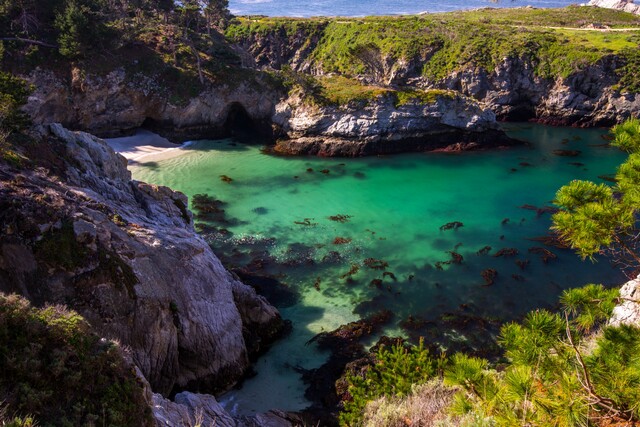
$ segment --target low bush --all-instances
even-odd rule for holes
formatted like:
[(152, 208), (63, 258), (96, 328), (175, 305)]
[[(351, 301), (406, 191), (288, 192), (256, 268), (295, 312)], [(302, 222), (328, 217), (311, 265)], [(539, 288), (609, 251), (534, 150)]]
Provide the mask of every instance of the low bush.
[(41, 309), (32, 307), (27, 300), (18, 296), (0, 294), (0, 402), (4, 402), (4, 414), (8, 417), (0, 422), (9, 425), (28, 425), (28, 418), (42, 426), (73, 426), (88, 425), (139, 426), (152, 425), (150, 409), (144, 398), (143, 386), (137, 378), (133, 367), (124, 361), (122, 351), (115, 343), (101, 338), (91, 332), (88, 324), (80, 315), (61, 306), (47, 306)]

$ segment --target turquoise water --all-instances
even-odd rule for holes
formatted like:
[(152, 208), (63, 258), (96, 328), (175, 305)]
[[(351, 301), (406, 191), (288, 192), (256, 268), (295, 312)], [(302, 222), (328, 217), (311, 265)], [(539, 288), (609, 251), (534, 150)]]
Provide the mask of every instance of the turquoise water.
[(530, 5), (539, 8), (554, 8), (567, 6), (575, 2), (568, 0), (503, 0), (494, 2), (489, 0), (440, 0), (436, 1), (416, 0), (315, 0), (304, 2), (293, 0), (231, 0), (229, 4), (230, 11), (236, 15), (256, 15), (279, 16), (307, 17), (314, 16), (354, 16), (377, 15), (412, 14), (424, 12), (441, 12), (488, 7), (522, 7)]
[[(518, 318), (531, 309), (554, 306), (562, 289), (592, 282), (614, 285), (625, 280), (605, 259), (595, 264), (581, 262), (571, 251), (549, 248), (559, 258), (545, 263), (528, 249), (543, 244), (529, 239), (545, 235), (550, 224), (550, 215), (521, 207), (525, 205), (548, 206), (559, 186), (573, 179), (594, 179), (613, 172), (625, 155), (604, 145), (604, 131), (548, 127), (530, 124), (505, 125), (511, 136), (529, 141), (532, 145), (506, 150), (454, 154), (426, 153), (347, 159), (277, 157), (261, 153), (260, 146), (242, 144), (228, 140), (196, 142), (183, 155), (163, 161), (131, 166), (135, 179), (169, 186), (190, 195), (206, 193), (225, 202), (228, 223), (213, 225), (226, 228), (230, 234), (210, 232), (206, 236), (228, 267), (243, 267), (256, 273), (274, 275), (299, 297), (276, 300), (284, 317), (293, 321), (293, 334), (273, 347), (256, 365), (257, 376), (221, 400), (239, 414), (276, 408), (295, 411), (308, 405), (296, 367), (315, 368), (328, 357), (306, 342), (320, 331), (327, 331), (381, 309), (389, 309), (396, 315), (385, 333), (406, 336), (399, 324), (409, 318), (438, 321), (443, 314), (462, 310), (479, 317), (503, 321)], [(368, 257), (384, 261), (397, 280), (365, 265)], [(480, 272), (490, 267), (499, 272), (494, 284), (486, 287)], [(462, 255), (465, 261), (436, 268), (436, 262), (451, 260), (450, 250)], [(501, 248), (516, 248), (520, 253), (513, 257), (493, 257)], [(554, 155), (553, 150), (581, 150), (577, 158)], [(442, 225), (456, 220), (464, 224), (456, 230), (440, 231)], [(343, 276), (355, 265), (360, 269), (349, 280)], [(331, 221), (329, 216), (348, 215), (345, 222)], [(485, 245), (493, 248), (486, 256), (476, 254)], [(515, 260), (530, 261), (522, 270)], [(231, 177), (232, 183), (222, 182), (220, 175)], [(337, 236), (350, 243), (333, 244)]]

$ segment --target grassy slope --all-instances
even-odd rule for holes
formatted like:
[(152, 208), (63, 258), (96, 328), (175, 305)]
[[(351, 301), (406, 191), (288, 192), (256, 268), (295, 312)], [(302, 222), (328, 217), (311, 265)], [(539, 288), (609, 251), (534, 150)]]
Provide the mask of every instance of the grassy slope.
[[(456, 70), (469, 67), (478, 67), (491, 70), (507, 56), (532, 58), (537, 75), (547, 78), (566, 77), (612, 53), (619, 54), (627, 64), (638, 60), (638, 47), (640, 43), (640, 17), (626, 13), (605, 9), (572, 6), (564, 9), (486, 9), (473, 11), (397, 17), (338, 18), (329, 20), (322, 18), (303, 19), (246, 17), (236, 19), (225, 34), (231, 41), (240, 41), (249, 37), (275, 33), (288, 36), (307, 36), (321, 34), (322, 38), (309, 57), (327, 73), (334, 72), (349, 76), (368, 73), (372, 69), (358, 57), (364, 50), (375, 51), (392, 62), (400, 60), (417, 60), (425, 65), (420, 73), (429, 79), (438, 80)], [(640, 90), (640, 78), (632, 66), (620, 70), (622, 81), (620, 87), (621, 91), (636, 92)], [(592, 25), (631, 30), (609, 32), (585, 29)]]

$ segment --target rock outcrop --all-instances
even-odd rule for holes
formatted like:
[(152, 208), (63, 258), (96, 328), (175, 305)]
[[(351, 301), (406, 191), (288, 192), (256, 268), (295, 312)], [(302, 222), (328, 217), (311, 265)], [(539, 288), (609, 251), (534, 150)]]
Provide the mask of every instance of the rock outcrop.
[(287, 136), (276, 143), (275, 151), (284, 154), (307, 154), (325, 156), (347, 156), (352, 157), (373, 154), (415, 151), (447, 150), (456, 151), (516, 144), (499, 130), (494, 113), (480, 107), (476, 101), (452, 92), (441, 92), (428, 102), (415, 99), (397, 106), (392, 96), (383, 95), (367, 101), (350, 103), (344, 106), (322, 106), (308, 103), (294, 97), (278, 105), (273, 120)]
[(104, 141), (85, 133), (73, 133), (56, 124), (40, 128), (36, 141), (25, 144), (33, 163), (29, 168), (16, 169), (3, 163), (0, 175), (0, 291), (20, 293), (36, 304), (65, 304), (78, 312), (103, 336), (117, 340), (129, 349), (133, 360), (156, 391), (164, 394), (182, 389), (221, 391), (238, 381), (249, 365), (249, 347), (254, 352), (262, 350), (279, 332), (282, 321), (276, 309), (226, 271), (205, 241), (194, 232), (186, 196), (168, 188), (132, 181), (124, 158), (114, 153)]
[(585, 5), (590, 6), (599, 7), (613, 9), (627, 12), (636, 14), (640, 14), (640, 5), (635, 4), (633, 0), (591, 0)]
[(272, 112), (281, 95), (265, 74), (254, 73), (234, 81), (227, 81), (216, 84), (209, 82), (203, 91), (187, 99), (176, 99), (166, 86), (152, 78), (141, 74), (132, 75), (122, 67), (103, 75), (92, 74), (84, 75), (77, 69), (72, 69), (70, 77), (48, 70), (37, 68), (25, 78), (35, 87), (24, 109), (36, 124), (60, 123), (67, 128), (84, 131), (101, 136), (115, 136), (143, 127), (153, 130), (171, 139), (180, 140), (202, 138), (224, 137), (234, 132), (235, 120), (241, 120), (243, 127), (254, 127), (256, 132), (269, 133)]
[(156, 393), (152, 397), (152, 411), (158, 427), (181, 427), (193, 425), (224, 427), (290, 427), (294, 425), (289, 419), (287, 414), (276, 411), (272, 411), (251, 416), (241, 416), (233, 417), (219, 404), (213, 396), (183, 392), (176, 395), (173, 402)]
[[(614, 89), (617, 79), (616, 70), (619, 65), (616, 55), (610, 55), (597, 63), (587, 67), (565, 78), (545, 79), (536, 75), (534, 65), (528, 58), (506, 58), (490, 73), (480, 70), (470, 70), (455, 72), (435, 85), (457, 90), (480, 101), (503, 119), (518, 120), (534, 119), (538, 122), (555, 125), (590, 126), (607, 126), (621, 121), (640, 112), (640, 94), (621, 94)], [(421, 78), (415, 82), (420, 86), (428, 86), (433, 84)]]
[[(567, 76), (542, 77), (538, 69), (540, 59), (531, 57), (525, 53), (503, 57), (493, 69), (485, 69), (470, 63), (436, 80), (425, 77), (422, 70), (441, 46), (436, 44), (408, 58), (393, 58), (375, 49), (367, 53), (367, 63), (372, 65), (356, 77), (364, 83), (394, 88), (449, 89), (480, 101), (485, 107), (495, 112), (499, 120), (533, 120), (548, 124), (572, 126), (609, 126), (640, 114), (640, 94), (618, 91), (619, 71), (626, 63), (621, 55), (609, 54), (589, 65), (582, 65)], [(296, 32), (286, 31), (276, 25), (270, 31), (248, 32), (242, 37), (236, 37), (237, 48), (244, 50), (253, 56), (255, 66), (261, 69), (282, 69), (286, 66), (296, 71), (321, 76), (327, 74), (316, 54), (316, 49), (327, 49), (326, 43), (332, 43), (322, 37), (326, 24), (310, 21), (296, 23)], [(622, 0), (601, 0), (607, 2), (623, 4), (625, 9), (638, 8), (633, 3)], [(359, 64), (358, 59), (352, 58), (354, 62)]]
[(621, 287), (620, 292), (621, 303), (614, 308), (609, 324), (613, 326), (618, 326), (622, 324), (640, 326), (640, 275), (639, 277), (626, 283)]

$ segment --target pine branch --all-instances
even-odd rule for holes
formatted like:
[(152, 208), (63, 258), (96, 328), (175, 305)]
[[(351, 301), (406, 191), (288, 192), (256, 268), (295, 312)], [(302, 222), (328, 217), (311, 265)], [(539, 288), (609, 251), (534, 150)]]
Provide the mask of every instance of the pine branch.
[(609, 411), (609, 414), (613, 414), (613, 416), (622, 418), (631, 421), (632, 417), (630, 411), (624, 411), (617, 408), (615, 402), (611, 399), (598, 395), (595, 390), (585, 363), (579, 350), (572, 339), (568, 315), (569, 314), (565, 313), (566, 327), (566, 334), (570, 345), (574, 351), (579, 365), (582, 372), (583, 379), (582, 380), (578, 374), (578, 380), (582, 386), (587, 391), (590, 401), (587, 403), (591, 406), (595, 405), (603, 408)]
[(0, 41), (17, 41), (25, 43), (37, 45), (45, 47), (57, 49), (58, 47), (59, 46), (50, 44), (40, 41), (28, 39), (26, 39), (18, 37), (1, 37)]

